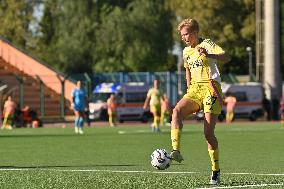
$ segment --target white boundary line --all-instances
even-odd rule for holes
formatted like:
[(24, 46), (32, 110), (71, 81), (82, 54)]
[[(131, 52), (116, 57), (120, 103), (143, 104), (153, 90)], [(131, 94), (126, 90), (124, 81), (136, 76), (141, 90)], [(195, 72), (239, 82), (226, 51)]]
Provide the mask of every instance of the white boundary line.
[[(42, 168), (38, 167), (40, 168), (5, 168), (1, 169), (0, 167), (0, 171), (29, 171), (34, 170), (49, 171), (68, 172), (100, 172), (119, 173), (143, 173), (162, 174), (202, 174), (202, 172), (198, 172), (178, 171), (170, 171), (172, 172), (166, 171), (153, 171), (133, 170), (118, 170), (98, 169), (63, 169), (57, 168), (59, 169), (51, 168)], [(228, 175), (246, 175), (265, 176), (284, 176), (284, 173), (266, 173), (268, 174), (262, 173), (247, 173), (243, 172), (245, 173), (223, 173), (221, 174)]]
[(237, 188), (244, 188), (253, 187), (257, 187), (272, 186), (283, 186), (284, 184), (284, 183), (281, 183), (277, 184), (258, 184), (252, 185), (254, 184), (250, 185), (240, 185), (232, 186), (216, 187), (212, 187), (198, 188), (195, 189), (209, 189), (207, 188), (214, 189), (222, 189)]
[[(155, 171), (138, 171), (132, 170), (134, 171), (128, 170), (109, 170), (89, 169), (53, 169), (45, 168), (47, 169), (41, 168), (9, 168), (1, 169), (0, 167), (0, 171), (28, 171), (35, 170), (48, 171), (67, 172), (99, 172), (118, 173), (138, 173), (167, 174), (197, 174), (201, 172), (173, 172)], [(284, 186), (284, 183), (272, 184), (268, 184), (264, 183), (266, 184), (259, 184), (245, 185), (227, 186), (223, 186), (217, 187), (219, 186), (214, 187), (196, 188), (197, 189), (209, 189), (207, 188), (214, 189), (221, 189), (240, 188), (258, 187), (273, 186)], [(273, 174), (269, 173), (270, 174), (246, 173), (223, 173), (221, 174), (234, 175), (250, 175), (269, 176), (284, 176), (284, 173), (277, 174)]]

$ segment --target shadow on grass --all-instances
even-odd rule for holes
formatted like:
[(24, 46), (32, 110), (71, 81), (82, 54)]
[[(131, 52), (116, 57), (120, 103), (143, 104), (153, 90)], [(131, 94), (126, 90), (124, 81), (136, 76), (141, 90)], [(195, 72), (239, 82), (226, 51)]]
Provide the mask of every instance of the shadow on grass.
[(96, 135), (94, 134), (88, 134), (90, 133), (81, 135), (75, 134), (23, 134), (7, 135), (0, 135), (1, 138), (8, 138), (12, 137), (19, 138), (28, 138), (32, 137), (36, 138), (39, 137), (76, 137), (89, 136)]
[(57, 168), (79, 168), (79, 167), (83, 168), (87, 168), (104, 167), (128, 167), (137, 166), (139, 165), (131, 164), (112, 164), (104, 165), (106, 164), (103, 164), (99, 165), (79, 165), (75, 166), (61, 165), (55, 165), (33, 166), (0, 166), (0, 170), (3, 169), (21, 169), (40, 169)]

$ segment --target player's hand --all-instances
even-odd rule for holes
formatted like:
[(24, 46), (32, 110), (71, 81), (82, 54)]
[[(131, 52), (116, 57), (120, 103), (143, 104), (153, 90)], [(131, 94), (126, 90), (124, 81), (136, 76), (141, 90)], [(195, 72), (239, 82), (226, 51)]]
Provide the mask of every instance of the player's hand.
[(208, 53), (206, 49), (202, 47), (198, 47), (198, 49), (197, 49), (200, 55), (202, 55), (202, 54), (206, 56), (208, 55)]

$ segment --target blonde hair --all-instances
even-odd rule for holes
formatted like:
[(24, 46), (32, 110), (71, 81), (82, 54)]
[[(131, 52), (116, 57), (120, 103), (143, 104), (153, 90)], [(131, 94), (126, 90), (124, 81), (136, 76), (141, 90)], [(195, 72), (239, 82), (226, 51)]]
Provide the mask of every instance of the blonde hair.
[(194, 19), (187, 18), (180, 22), (177, 28), (178, 32), (180, 32), (183, 27), (188, 27), (188, 30), (189, 32), (196, 31), (198, 32), (199, 30), (199, 26), (198, 22)]

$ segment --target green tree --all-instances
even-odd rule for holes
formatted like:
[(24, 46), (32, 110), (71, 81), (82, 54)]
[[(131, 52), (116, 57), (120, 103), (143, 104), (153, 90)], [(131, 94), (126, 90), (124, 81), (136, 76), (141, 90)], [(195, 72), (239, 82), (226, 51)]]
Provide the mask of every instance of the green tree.
[(22, 48), (28, 48), (29, 43), (32, 39), (31, 23), (34, 21), (33, 12), (36, 2), (32, 0), (20, 0), (22, 1), (15, 0), (1, 0), (0, 3), (0, 21), (1, 25), (0, 30), (0, 35), (4, 37), (15, 45), (16, 45)]
[(83, 72), (92, 73), (93, 56), (95, 44), (95, 29), (97, 25), (96, 19), (97, 17), (97, 9), (96, 4), (93, 0), (77, 1), (69, 1), (60, 0), (56, 1), (44, 1), (44, 12), (43, 17), (40, 23), (41, 28), (39, 36), (38, 51), (42, 59), (43, 59), (56, 68), (66, 73), (81, 73)]
[(62, 1), (63, 8), (61, 10), (61, 14), (59, 18), (56, 46), (56, 48), (60, 50), (60, 53), (58, 57), (59, 68), (68, 73), (72, 73), (91, 72), (92, 64), (92, 59), (94, 28), (94, 23), (92, 20), (93, 16), (94, 4), (92, 0), (86, 0), (84, 1)]
[(57, 63), (58, 61), (57, 56), (59, 53), (58, 48), (57, 50), (56, 45), (58, 38), (56, 34), (57, 30), (58, 30), (57, 26), (59, 22), (60, 8), (60, 4), (56, 1), (44, 1), (42, 5), (44, 7), (43, 12), (43, 16), (40, 18), (38, 32), (37, 30), (37, 35), (35, 36), (37, 43), (37, 44), (33, 50), (36, 55), (42, 60), (48, 63), (56, 68), (58, 68)]
[(281, 29), (280, 32), (281, 30), (280, 36), (281, 34), (281, 58), (280, 60), (281, 64), (281, 68), (282, 78), (284, 81), (284, 73), (283, 75), (284, 71), (284, 1), (281, 1), (281, 10), (280, 8), (281, 14), (280, 13), (281, 17), (280, 19), (281, 23), (280, 21), (281, 27), (280, 25)]
[(168, 52), (171, 48), (173, 44), (172, 33), (172, 28), (170, 20), (172, 19), (172, 14), (170, 10), (166, 8), (165, 1), (161, 0), (154, 1), (148, 0), (137, 0), (130, 3), (125, 7), (113, 6), (107, 7), (112, 10), (110, 12), (106, 11), (101, 14), (101, 23), (97, 37), (98, 44), (97, 51), (98, 57), (94, 69), (98, 71), (150, 71), (169, 70), (168, 60), (169, 56)]
[[(187, 17), (195, 18), (200, 22), (201, 36), (210, 38), (223, 47), (232, 57), (232, 62), (221, 67), (223, 73), (247, 74), (248, 56), (246, 50), (247, 46), (255, 47), (255, 0), (233, 0), (229, 1), (209, 0), (200, 1), (192, 0), (185, 1), (181, 0), (158, 0), (154, 1), (148, 0), (87, 0), (82, 1), (70, 0), (56, 0), (52, 1), (46, 0), (39, 1), (31, 0), (0, 0), (0, 34), (17, 46), (28, 50), (38, 57), (61, 71), (70, 73), (100, 71), (100, 72), (127, 71), (176, 71), (176, 63), (175, 58), (170, 52), (173, 47), (173, 40), (181, 42), (177, 32), (173, 32), (178, 22)], [(34, 14), (35, 6), (43, 4), (43, 15), (38, 24)], [(283, 14), (281, 14), (281, 44), (283, 53), (284, 39), (283, 35), (284, 27)], [(281, 0), (281, 12), (284, 13), (284, 2)], [(282, 70), (283, 69), (284, 55), (281, 53)]]
[(67, 1), (59, 0), (57, 1), (44, 1), (44, 14), (40, 24), (40, 28), (37, 52), (41, 58), (60, 70), (64, 72), (71, 73), (98, 71), (101, 72), (126, 71), (147, 71), (168, 70), (171, 66), (168, 52), (172, 45), (172, 27), (169, 20), (173, 17), (170, 10), (166, 8), (164, 0), (152, 1), (149, 0), (145, 1), (138, 0), (134, 1), (129, 1), (125, 0), (117, 1), (110, 0), (106, 1), (99, 0), (95, 1), (91, 0), (82, 1)]

